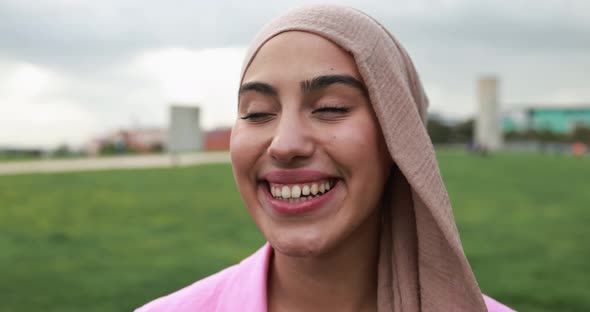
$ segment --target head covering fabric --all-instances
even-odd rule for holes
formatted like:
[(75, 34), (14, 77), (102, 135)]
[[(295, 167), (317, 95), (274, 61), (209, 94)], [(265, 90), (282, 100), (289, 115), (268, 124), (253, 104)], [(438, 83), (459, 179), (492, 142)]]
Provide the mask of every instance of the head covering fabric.
[(425, 127), (428, 101), (414, 66), (406, 51), (386, 29), (369, 16), (353, 8), (330, 5), (309, 5), (294, 9), (270, 22), (257, 35), (248, 50), (242, 70), (242, 78), (258, 50), (271, 38), (285, 31), (305, 31), (321, 36), (335, 43), (352, 55), (365, 84), (389, 151), (395, 164), (389, 183), (385, 190), (383, 221), (381, 225), (378, 276), (378, 311), (412, 312), (421, 311), (486, 311), (482, 295), (463, 251), (447, 192), (442, 181), (432, 144)]

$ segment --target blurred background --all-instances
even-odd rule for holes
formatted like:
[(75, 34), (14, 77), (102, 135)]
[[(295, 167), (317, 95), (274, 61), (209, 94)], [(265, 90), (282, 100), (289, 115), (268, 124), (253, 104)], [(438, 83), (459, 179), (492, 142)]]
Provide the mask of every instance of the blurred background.
[[(231, 126), (236, 116), (236, 99), (241, 63), (249, 42), (266, 22), (289, 8), (314, 1), (179, 1), (169, 2), (127, 1), (24, 1), (0, 0), (0, 311), (129, 311), (152, 299), (178, 289), (234, 263), (255, 251), (264, 241), (243, 206), (233, 182), (227, 151)], [(433, 140), (467, 254), (483, 292), (520, 311), (590, 311), (590, 229), (590, 2), (583, 0), (526, 0), (500, 1), (470, 0), (356, 1), (325, 1), (357, 7), (382, 22), (399, 40), (412, 56), (430, 100), (428, 131)]]

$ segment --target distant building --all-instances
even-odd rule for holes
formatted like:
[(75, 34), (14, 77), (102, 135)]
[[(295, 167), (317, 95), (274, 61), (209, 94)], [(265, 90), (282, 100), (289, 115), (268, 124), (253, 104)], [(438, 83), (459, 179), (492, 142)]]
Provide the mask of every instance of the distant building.
[(169, 137), (167, 146), (167, 150), (172, 153), (198, 151), (202, 149), (202, 131), (200, 125), (200, 111), (197, 106), (171, 105), (170, 110)]
[(209, 151), (216, 150), (229, 150), (231, 132), (231, 128), (220, 128), (210, 131), (206, 132), (205, 137), (205, 149)]
[(45, 155), (47, 152), (40, 148), (33, 148), (11, 147), (0, 147), (0, 158), (12, 158), (16, 159), (27, 158), (39, 158)]
[(498, 85), (498, 79), (492, 75), (487, 77), (483, 77), (478, 80), (477, 90), (478, 98), (478, 109), (475, 121), (475, 144), (477, 148), (486, 151), (492, 151), (500, 149), (503, 143), (503, 138), (499, 124), (500, 118), (499, 96)]
[(86, 144), (85, 149), (86, 154), (94, 156), (101, 154), (115, 154), (132, 152), (135, 153), (147, 153), (167, 151), (173, 153), (191, 152), (205, 150), (229, 150), (229, 145), (231, 133), (231, 128), (220, 128), (210, 131), (202, 131), (200, 125), (200, 111), (198, 107), (190, 106), (174, 105), (170, 107), (170, 123), (168, 128), (145, 128), (121, 129), (90, 141)]
[(159, 152), (163, 150), (167, 142), (168, 132), (166, 128), (138, 128), (134, 129), (122, 129), (109, 133), (102, 137), (94, 139), (87, 143), (85, 149), (86, 154), (96, 156), (108, 149), (110, 153), (123, 153), (127, 152), (144, 153), (148, 153)]
[(514, 110), (503, 113), (501, 125), (504, 132), (523, 132), (528, 130), (541, 131), (547, 130), (554, 133), (563, 134), (571, 133), (577, 126), (581, 126), (590, 128), (590, 103), (583, 105), (578, 105), (566, 107), (560, 107), (554, 106), (550, 107), (546, 107), (538, 105), (530, 105), (526, 108), (518, 110)]
[(166, 144), (168, 137), (168, 130), (164, 128), (141, 128), (137, 129), (133, 129), (122, 133), (129, 147), (137, 151), (142, 152), (158, 152), (163, 150)]
[[(114, 131), (102, 137), (90, 140), (84, 147), (84, 151), (87, 155), (96, 156), (105, 153), (126, 153), (130, 152), (135, 153), (150, 153), (161, 152), (167, 147), (169, 134), (168, 129), (164, 128), (140, 128), (131, 130), (123, 129)], [(204, 132), (204, 145), (203, 149), (209, 151), (220, 151), (229, 150), (229, 146), (231, 133), (231, 128), (220, 128)], [(12, 149), (6, 152), (15, 153)], [(0, 148), (0, 152), (4, 151)]]

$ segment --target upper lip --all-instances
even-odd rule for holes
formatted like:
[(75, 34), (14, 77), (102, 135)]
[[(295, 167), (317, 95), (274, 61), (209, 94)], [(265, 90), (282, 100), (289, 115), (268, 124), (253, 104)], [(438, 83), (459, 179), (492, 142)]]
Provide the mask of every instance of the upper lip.
[(334, 176), (320, 171), (307, 169), (294, 169), (292, 170), (281, 170), (271, 171), (263, 175), (262, 174), (262, 179), (266, 180), (271, 183), (282, 184), (294, 184), (301, 183), (310, 182), (327, 179), (335, 178)]

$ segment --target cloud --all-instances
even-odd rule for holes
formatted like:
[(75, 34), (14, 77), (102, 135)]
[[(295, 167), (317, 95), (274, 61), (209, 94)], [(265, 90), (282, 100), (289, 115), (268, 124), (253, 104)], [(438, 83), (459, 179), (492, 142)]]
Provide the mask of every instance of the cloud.
[[(102, 1), (46, 0), (32, 4), (17, 0), (0, 1), (0, 114), (0, 143), (56, 144), (62, 141), (76, 142), (106, 130), (135, 124), (164, 126), (167, 122), (167, 108), (170, 102), (199, 103), (203, 108), (203, 124), (209, 128), (230, 123), (235, 115), (235, 91), (245, 47), (264, 23), (290, 7), (315, 1), (175, 1), (174, 5), (164, 2), (131, 0), (125, 1), (106, 0)], [(501, 98), (506, 107), (517, 106), (521, 103), (590, 102), (587, 74), (590, 70), (590, 35), (590, 2), (582, 0), (418, 0), (414, 1), (366, 0), (333, 1), (357, 7), (378, 19), (402, 42), (414, 60), (431, 100), (432, 111), (464, 118), (474, 113), (476, 79), (483, 74), (497, 74), (501, 80)]]
[[(271, 18), (293, 6), (318, 1), (284, 1), (262, 2), (225, 0), (215, 1), (175, 1), (174, 5), (164, 2), (130, 0), (126, 1), (40, 1), (33, 6), (26, 2), (14, 0), (0, 2), (0, 56), (69, 70), (76, 69), (92, 71), (113, 63), (126, 62), (142, 51), (163, 48), (181, 48), (198, 49), (246, 45), (260, 27)], [(522, 1), (423, 0), (419, 1), (352, 1), (330, 1), (355, 6), (376, 17), (404, 42), (424, 48), (451, 45), (459, 48), (476, 45), (486, 47), (520, 50), (540, 49), (562, 51), (589, 51), (590, 41), (581, 39), (590, 37), (590, 4), (586, 1)]]
[(131, 66), (132, 70), (146, 76), (156, 88), (153, 92), (161, 98), (163, 103), (189, 103), (198, 104), (203, 110), (203, 126), (208, 129), (218, 126), (225, 126), (230, 125), (236, 116), (237, 106), (237, 92), (242, 61), (245, 55), (245, 48), (219, 48), (217, 49), (191, 50), (185, 49), (166, 49), (150, 51), (140, 55)]
[(0, 142), (4, 145), (46, 146), (49, 133), (53, 142), (79, 141), (84, 139), (84, 133), (75, 132), (77, 128), (90, 129), (96, 126), (96, 119), (91, 113), (67, 99), (55, 99), (52, 93), (67, 89), (69, 82), (58, 75), (46, 69), (31, 64), (23, 63), (6, 66), (4, 71), (0, 74), (0, 104), (0, 124), (2, 128), (0, 132)]
[(79, 146), (91, 138), (114, 129), (138, 126), (167, 126), (169, 106), (174, 103), (197, 105), (202, 108), (202, 126), (207, 129), (231, 125), (236, 115), (236, 95), (242, 59), (246, 48), (220, 48), (199, 50), (181, 49), (158, 49), (144, 52), (125, 65), (105, 70), (94, 76), (76, 76), (53, 71), (47, 68), (31, 64), (8, 65), (0, 75), (0, 128), (11, 131), (0, 131), (0, 145), (23, 144), (29, 146), (37, 145), (51, 147), (65, 142)]
[(75, 70), (90, 72), (101, 69), (114, 63), (127, 63), (137, 54), (148, 50), (166, 48), (181, 48), (198, 49), (246, 45), (255, 32), (265, 21), (258, 12), (274, 12), (269, 5), (264, 6), (265, 10), (242, 1), (175, 1), (173, 5), (164, 2), (126, 1), (41, 1), (34, 6), (22, 1), (1, 1), (0, 6), (0, 38), (0, 57), (7, 59), (17, 59), (70, 71)]

